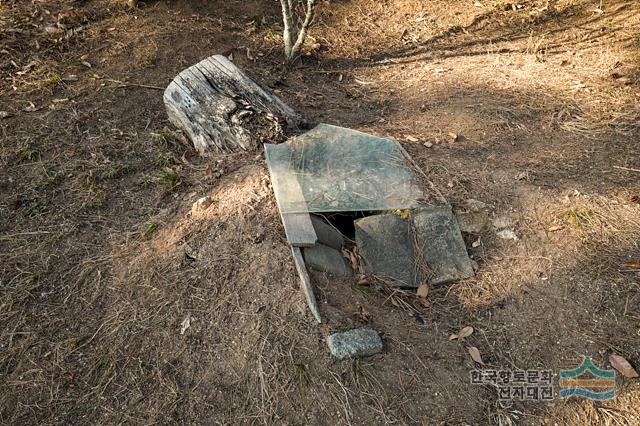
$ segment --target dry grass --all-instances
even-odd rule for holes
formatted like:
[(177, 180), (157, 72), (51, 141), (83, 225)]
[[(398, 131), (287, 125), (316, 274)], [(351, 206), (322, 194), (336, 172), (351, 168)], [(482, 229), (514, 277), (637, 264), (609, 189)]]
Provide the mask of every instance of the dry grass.
[[(609, 353), (624, 355), (637, 367), (638, 273), (623, 266), (640, 255), (638, 164), (638, 9), (632, 2), (608, 1), (602, 14), (594, 11), (597, 1), (525, 1), (515, 10), (502, 1), (462, 2), (395, 0), (386, 3), (361, 0), (324, 4), (314, 34), (316, 42), (298, 67), (285, 76), (278, 61), (280, 20), (270, 3), (145, 2), (132, 13), (121, 2), (94, 0), (81, 5), (51, 0), (36, 2), (7, 1), (0, 4), (0, 109), (14, 115), (0, 120), (0, 320), (0, 424), (119, 423), (195, 423), (488, 424), (631, 425), (639, 422), (637, 382), (621, 381), (617, 399), (601, 404), (571, 400), (543, 406), (526, 402), (497, 405), (493, 389), (476, 388), (467, 381), (473, 367), (464, 346), (477, 346), (486, 362), (501, 368), (574, 367), (582, 354), (590, 355), (604, 368)], [(480, 266), (477, 278), (429, 291), (429, 306), (421, 305), (413, 294), (378, 283), (366, 285), (314, 276), (325, 325), (317, 326), (310, 317), (299, 288), (260, 154), (237, 154), (202, 162), (180, 135), (169, 130), (159, 92), (177, 72), (209, 54), (223, 52), (313, 120), (339, 124), (402, 140), (409, 134), (420, 142), (403, 144), (430, 183), (453, 205), (473, 197), (494, 205), (494, 215), (509, 215), (519, 241), (500, 240), (493, 231), (471, 236), (482, 245), (468, 249)], [(332, 331), (366, 325), (381, 332), (386, 352), (366, 360), (336, 364), (328, 355), (323, 339)], [(477, 330), (465, 342), (449, 341), (448, 335), (470, 324)], [(207, 206), (191, 207), (202, 196), (209, 196)]]

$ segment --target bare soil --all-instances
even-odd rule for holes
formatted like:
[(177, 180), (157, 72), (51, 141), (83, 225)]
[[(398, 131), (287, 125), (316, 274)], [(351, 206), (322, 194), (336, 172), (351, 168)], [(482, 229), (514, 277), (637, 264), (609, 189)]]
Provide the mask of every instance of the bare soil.
[[(274, 0), (232, 1), (147, 1), (130, 10), (121, 0), (0, 0), (0, 112), (0, 232), (0, 424), (267, 424), (640, 425), (640, 382), (619, 376), (616, 399), (598, 403), (582, 399), (499, 403), (495, 388), (470, 384), (469, 373), (476, 367), (466, 347), (477, 346), (488, 368), (557, 370), (576, 367), (585, 355), (609, 369), (609, 354), (619, 354), (640, 368), (640, 271), (629, 262), (640, 260), (640, 3), (633, 1), (502, 1), (336, 0), (322, 3), (303, 58), (289, 71), (282, 66), (279, 7)], [(493, 230), (464, 237), (479, 268), (477, 278), (430, 290), (426, 307), (410, 296), (379, 291), (317, 274), (313, 276), (324, 322), (319, 326), (308, 313), (279, 218), (261, 151), (202, 159), (166, 120), (161, 90), (183, 69), (216, 52), (224, 54), (313, 122), (326, 122), (398, 139), (449, 203), (461, 208), (469, 198), (487, 202), (518, 236), (518, 241), (500, 239)], [(382, 333), (384, 353), (361, 361), (336, 363), (323, 341), (330, 332), (367, 324)], [(449, 340), (449, 335), (470, 324), (476, 332), (464, 340)], [(191, 209), (195, 200), (208, 195), (213, 201), (207, 209)], [(436, 202), (432, 186), (423, 178), (424, 191)]]

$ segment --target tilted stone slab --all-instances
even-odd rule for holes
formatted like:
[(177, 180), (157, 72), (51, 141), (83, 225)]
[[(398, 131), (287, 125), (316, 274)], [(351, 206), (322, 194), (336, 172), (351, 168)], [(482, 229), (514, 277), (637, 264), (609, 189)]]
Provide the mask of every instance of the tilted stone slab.
[(402, 287), (418, 287), (419, 283), (416, 277), (416, 273), (414, 254), (409, 222), (394, 214), (384, 214), (365, 217), (355, 221), (355, 236), (358, 252), (364, 261), (366, 272), (372, 274), (389, 279), (392, 285)]
[(430, 284), (443, 284), (475, 276), (472, 263), (467, 254), (466, 247), (457, 222), (452, 212), (451, 207), (447, 206), (435, 206), (423, 208), (414, 212), (412, 218), (416, 244), (415, 250), (416, 255), (421, 257), (416, 261), (425, 263), (429, 270), (427, 279)]

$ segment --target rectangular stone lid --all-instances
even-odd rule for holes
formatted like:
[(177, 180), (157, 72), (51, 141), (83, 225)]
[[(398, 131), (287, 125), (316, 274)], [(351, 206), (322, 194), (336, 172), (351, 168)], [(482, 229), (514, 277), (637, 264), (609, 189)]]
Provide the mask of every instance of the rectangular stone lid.
[(414, 173), (405, 165), (405, 158), (395, 142), (353, 130), (325, 124), (321, 124), (308, 132), (294, 138), (283, 144), (265, 144), (265, 155), (279, 207), (282, 213), (357, 211), (377, 211), (416, 208), (424, 196), (416, 183)]

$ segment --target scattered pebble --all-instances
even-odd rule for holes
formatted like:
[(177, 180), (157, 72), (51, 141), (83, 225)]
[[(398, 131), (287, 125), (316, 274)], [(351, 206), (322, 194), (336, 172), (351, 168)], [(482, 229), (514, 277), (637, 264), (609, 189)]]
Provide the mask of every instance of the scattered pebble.
[(496, 234), (501, 238), (504, 239), (510, 239), (516, 241), (519, 239), (513, 230), (509, 229), (505, 229), (500, 231)]
[(342, 332), (331, 334), (327, 339), (327, 343), (331, 353), (336, 359), (341, 360), (349, 358), (370, 356), (382, 352), (383, 346), (382, 340), (377, 332), (370, 328), (360, 328)]

